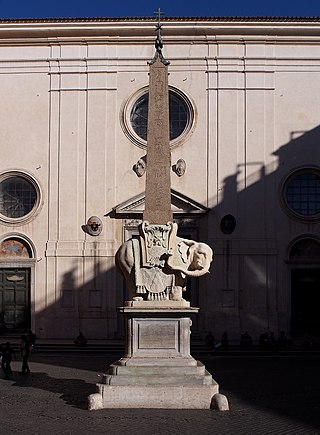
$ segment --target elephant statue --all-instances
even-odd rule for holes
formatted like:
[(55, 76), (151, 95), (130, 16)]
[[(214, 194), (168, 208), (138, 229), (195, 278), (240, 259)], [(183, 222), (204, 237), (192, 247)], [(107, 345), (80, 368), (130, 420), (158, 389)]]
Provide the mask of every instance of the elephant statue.
[(182, 301), (182, 292), (186, 289), (187, 277), (198, 277), (208, 273), (213, 257), (213, 251), (207, 244), (177, 237), (177, 224), (170, 222), (166, 225), (151, 225), (145, 221), (140, 226), (140, 237), (130, 239), (120, 246), (116, 254), (116, 263), (125, 278), (129, 294), (129, 300), (142, 300), (157, 301), (167, 300)]

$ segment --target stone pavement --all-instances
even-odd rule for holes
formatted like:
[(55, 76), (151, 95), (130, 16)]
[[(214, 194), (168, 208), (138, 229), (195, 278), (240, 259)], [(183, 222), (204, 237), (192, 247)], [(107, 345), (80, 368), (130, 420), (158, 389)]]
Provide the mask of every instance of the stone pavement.
[(98, 375), (119, 356), (111, 355), (60, 355), (39, 354), (35, 351), (30, 360), (31, 376), (20, 376), (21, 360), (15, 360), (12, 365), (14, 372), (11, 380), (4, 380), (0, 373), (0, 420), (1, 434), (50, 434), (61, 435), (74, 434), (81, 435), (106, 433), (111, 434), (150, 434), (154, 435), (189, 434), (295, 434), (320, 434), (320, 357), (315, 355), (305, 356), (229, 356), (209, 355), (199, 358), (220, 384), (220, 391), (229, 397), (231, 411), (221, 412), (209, 410), (163, 410), (125, 409), (90, 411), (85, 410), (87, 396), (96, 390), (94, 385), (99, 379)]

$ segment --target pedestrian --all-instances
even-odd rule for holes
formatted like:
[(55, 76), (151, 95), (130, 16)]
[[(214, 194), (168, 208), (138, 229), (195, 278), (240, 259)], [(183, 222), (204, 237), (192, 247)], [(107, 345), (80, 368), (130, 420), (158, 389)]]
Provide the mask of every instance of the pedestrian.
[(86, 346), (87, 342), (87, 341), (82, 332), (80, 331), (79, 330), (79, 335), (78, 335), (76, 340), (74, 342), (76, 346), (81, 346), (79, 347)]
[(215, 338), (210, 330), (209, 333), (206, 335), (205, 340), (206, 344), (211, 348), (214, 349), (215, 345)]
[(1, 364), (5, 377), (5, 379), (9, 379), (9, 378), (12, 373), (11, 364), (13, 354), (15, 357), (15, 351), (11, 348), (11, 344), (7, 341), (4, 346), (3, 344), (1, 347)]
[(31, 344), (32, 346), (33, 348), (34, 346), (37, 338), (36, 334), (33, 333), (31, 329), (28, 329), (27, 332), (27, 338)]
[(245, 333), (241, 335), (240, 346), (240, 348), (245, 349), (251, 349), (252, 347), (252, 338), (248, 333), (246, 330)]
[(225, 350), (228, 349), (229, 342), (228, 337), (228, 335), (226, 331), (224, 331), (221, 337), (221, 348)]
[(32, 347), (33, 346), (29, 339), (27, 335), (22, 335), (21, 338), (20, 350), (22, 358), (22, 365), (21, 374), (30, 374), (30, 370), (28, 365), (28, 361)]

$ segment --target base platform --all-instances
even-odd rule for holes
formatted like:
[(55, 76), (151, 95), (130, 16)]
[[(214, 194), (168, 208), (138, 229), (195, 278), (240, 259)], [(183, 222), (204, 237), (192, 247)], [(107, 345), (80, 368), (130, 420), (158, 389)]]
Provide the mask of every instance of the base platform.
[(206, 409), (215, 408), (223, 410), (228, 409), (227, 399), (219, 393), (219, 386), (201, 362), (195, 360), (190, 354), (190, 337), (191, 315), (198, 312), (198, 308), (158, 307), (134, 307), (126, 306), (118, 309), (124, 314), (126, 323), (126, 353), (123, 358), (113, 363), (102, 377), (101, 383), (97, 384), (97, 392), (88, 397), (88, 406), (90, 410), (106, 408), (153, 408), (176, 409)]

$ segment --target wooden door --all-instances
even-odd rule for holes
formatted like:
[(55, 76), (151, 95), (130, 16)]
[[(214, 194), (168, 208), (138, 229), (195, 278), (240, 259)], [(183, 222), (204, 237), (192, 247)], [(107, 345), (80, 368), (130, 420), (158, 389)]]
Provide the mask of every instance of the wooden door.
[(26, 268), (2, 268), (0, 271), (0, 322), (3, 323), (9, 332), (22, 332), (30, 327), (30, 269)]

